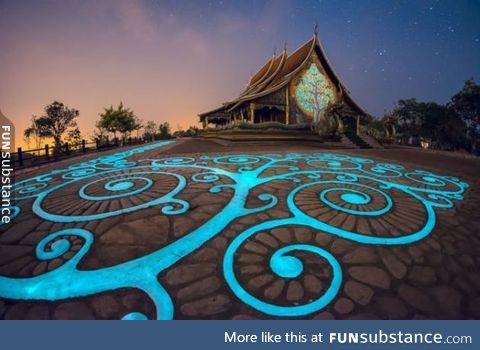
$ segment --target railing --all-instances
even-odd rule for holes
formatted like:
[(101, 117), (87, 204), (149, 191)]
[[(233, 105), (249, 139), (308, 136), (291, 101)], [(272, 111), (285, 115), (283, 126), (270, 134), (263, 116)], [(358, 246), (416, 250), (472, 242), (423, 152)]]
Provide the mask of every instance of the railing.
[(154, 139), (136, 138), (138, 137), (132, 138), (130, 137), (120, 141), (117, 137), (111, 140), (107, 139), (101, 141), (98, 139), (92, 142), (88, 142), (83, 140), (77, 145), (65, 143), (57, 149), (56, 147), (51, 147), (47, 144), (42, 148), (23, 150), (20, 146), (17, 150), (17, 152), (11, 153), (12, 164), (14, 168), (25, 168), (35, 166), (76, 156), (110, 149), (120, 147), (145, 143), (155, 141)]

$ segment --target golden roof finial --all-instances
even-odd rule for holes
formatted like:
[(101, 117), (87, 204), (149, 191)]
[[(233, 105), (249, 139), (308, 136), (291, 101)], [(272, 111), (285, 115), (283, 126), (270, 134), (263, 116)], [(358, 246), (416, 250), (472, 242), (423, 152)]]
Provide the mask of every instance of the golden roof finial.
[(315, 21), (314, 32), (314, 36), (318, 36), (318, 21)]

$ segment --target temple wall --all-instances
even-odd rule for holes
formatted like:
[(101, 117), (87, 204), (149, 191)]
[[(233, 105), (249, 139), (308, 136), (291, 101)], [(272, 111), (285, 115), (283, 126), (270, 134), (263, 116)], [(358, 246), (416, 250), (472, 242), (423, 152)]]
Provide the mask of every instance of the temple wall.
[(265, 96), (255, 99), (254, 103), (257, 104), (268, 105), (272, 105), (285, 106), (286, 102), (285, 98), (285, 94), (283, 93), (283, 89), (280, 90)]

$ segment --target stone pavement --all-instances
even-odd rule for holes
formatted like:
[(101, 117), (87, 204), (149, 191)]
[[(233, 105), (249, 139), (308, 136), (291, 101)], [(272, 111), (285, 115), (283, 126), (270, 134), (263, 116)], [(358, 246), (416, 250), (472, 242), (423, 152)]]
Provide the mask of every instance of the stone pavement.
[[(11, 224), (0, 226), (0, 294), (0, 317), (7, 319), (119, 319), (124, 318), (229, 319), (258, 319), (292, 317), (318, 319), (480, 319), (480, 230), (478, 160), (412, 150), (352, 150), (332, 151), (298, 145), (289, 145), (221, 147), (206, 141), (188, 140), (169, 145), (115, 157), (111, 152), (95, 163), (97, 156), (55, 164), (56, 172), (50, 167), (19, 175), (17, 193), (20, 212)], [(275, 259), (278, 250), (294, 248)], [(336, 291), (333, 283), (340, 275), (342, 279)], [(249, 296), (242, 300), (239, 285)], [(262, 172), (246, 178), (262, 166)], [(229, 257), (232, 261), (231, 275), (228, 265)]]

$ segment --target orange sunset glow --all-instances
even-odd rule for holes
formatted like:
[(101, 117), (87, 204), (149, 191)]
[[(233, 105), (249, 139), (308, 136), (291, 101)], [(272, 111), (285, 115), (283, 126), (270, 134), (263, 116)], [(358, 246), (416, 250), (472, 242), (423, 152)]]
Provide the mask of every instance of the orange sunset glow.
[[(197, 114), (237, 93), (246, 82), (251, 64), (243, 64), (242, 54), (252, 60), (255, 51), (260, 51), (260, 44), (252, 43), (239, 49), (237, 41), (244, 35), (252, 36), (257, 30), (254, 20), (237, 19), (219, 15), (211, 19), (223, 28), (221, 33), (208, 35), (185, 25), (171, 13), (160, 12), (153, 15), (148, 8), (153, 5), (142, 2), (115, 1), (95, 2), (59, 2), (52, 1), (34, 5), (39, 11), (25, 13), (21, 7), (12, 6), (7, 17), (7, 11), (0, 13), (1, 32), (12, 34), (1, 38), (2, 47), (7, 49), (0, 52), (2, 83), (0, 89), (0, 110), (16, 124), (16, 146), (25, 146), (23, 130), (29, 126), (32, 115), (41, 115), (45, 106), (56, 99), (80, 111), (78, 123), (85, 139), (91, 136), (99, 113), (111, 104), (116, 105), (121, 101), (130, 108), (144, 121), (169, 122), (174, 130), (198, 124)], [(272, 34), (265, 33), (260, 41), (267, 40)], [(269, 52), (274, 46), (268, 45)]]
[[(29, 125), (33, 115), (42, 116), (44, 107), (56, 100), (80, 111), (78, 122), (83, 138), (90, 139), (98, 116), (105, 107), (116, 106), (121, 101), (143, 121), (169, 122), (173, 130), (179, 127), (199, 126), (197, 115), (239, 95), (252, 74), (276, 51), (280, 52), (286, 44), (289, 53), (311, 37), (315, 22), (328, 57), (354, 98), (372, 115), (379, 117), (399, 99), (413, 97), (445, 103), (459, 89), (467, 78), (478, 76), (478, 66), (472, 55), (478, 55), (478, 36), (475, 16), (464, 17), (461, 23), (453, 22), (447, 3), (433, 8), (420, 4), (413, 9), (406, 3), (393, 6), (381, 1), (345, 9), (334, 2), (311, 2), (308, 6), (289, 0), (267, 1), (186, 1), (68, 0), (28, 1), (2, 1), (0, 8), (0, 109), (16, 125), (16, 146), (24, 146), (23, 132)], [(467, 3), (466, 13), (475, 13), (476, 5)], [(420, 22), (412, 13), (424, 13)]]

